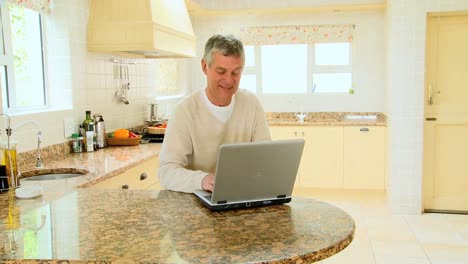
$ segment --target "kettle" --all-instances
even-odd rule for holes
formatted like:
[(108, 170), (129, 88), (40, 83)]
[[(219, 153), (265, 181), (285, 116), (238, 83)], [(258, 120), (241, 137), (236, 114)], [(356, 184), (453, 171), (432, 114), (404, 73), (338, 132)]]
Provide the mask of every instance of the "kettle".
[(101, 114), (94, 114), (93, 116), (95, 124), (96, 124), (95, 130), (96, 132), (96, 144), (97, 148), (103, 148), (107, 147), (107, 137), (104, 120)]

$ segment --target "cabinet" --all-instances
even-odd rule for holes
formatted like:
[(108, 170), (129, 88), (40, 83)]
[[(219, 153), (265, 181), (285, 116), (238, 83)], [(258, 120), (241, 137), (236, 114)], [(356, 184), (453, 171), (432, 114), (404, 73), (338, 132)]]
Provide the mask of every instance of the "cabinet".
[[(157, 176), (157, 170), (159, 166), (159, 157), (155, 157), (136, 166), (122, 173), (98, 183), (88, 188), (95, 189), (122, 189), (127, 187), (129, 189), (160, 189), (159, 182)], [(142, 174), (147, 174), (143, 176)]]
[(386, 128), (377, 126), (368, 126), (364, 127), (356, 126), (271, 126), (270, 129), (273, 140), (300, 138), (305, 138), (305, 145), (295, 186), (296, 187), (330, 188), (337, 189), (345, 188), (352, 189), (385, 189), (386, 153)]
[(344, 127), (344, 169), (343, 182), (344, 188), (357, 189), (385, 189), (386, 154), (385, 152), (386, 132), (385, 127), (371, 126), (362, 127), (356, 126)]
[(295, 186), (305, 187), (338, 188), (342, 186), (342, 148), (343, 144), (342, 139), (342, 128), (335, 126), (279, 126), (277, 127), (271, 127), (271, 131), (272, 139), (276, 140), (287, 139), (301, 138), (305, 139), (305, 145), (298, 173)]

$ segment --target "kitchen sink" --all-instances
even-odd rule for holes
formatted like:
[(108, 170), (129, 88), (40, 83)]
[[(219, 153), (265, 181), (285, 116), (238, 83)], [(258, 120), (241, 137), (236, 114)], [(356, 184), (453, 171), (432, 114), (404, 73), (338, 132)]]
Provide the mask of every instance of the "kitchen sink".
[(53, 169), (42, 169), (29, 171), (21, 173), (20, 179), (23, 181), (37, 181), (56, 180), (69, 179), (85, 175), (89, 173), (89, 171), (83, 169), (73, 168), (57, 168)]
[(76, 173), (59, 173), (57, 174), (48, 174), (33, 176), (22, 178), (22, 180), (33, 181), (53, 180), (67, 179), (76, 177), (81, 176), (85, 175), (84, 174)]

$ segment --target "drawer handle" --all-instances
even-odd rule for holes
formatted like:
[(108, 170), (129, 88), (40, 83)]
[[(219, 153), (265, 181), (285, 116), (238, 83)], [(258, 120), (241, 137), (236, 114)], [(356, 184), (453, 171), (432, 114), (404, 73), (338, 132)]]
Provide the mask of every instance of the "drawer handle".
[(140, 177), (140, 181), (147, 179), (147, 175), (144, 171), (143, 173), (141, 173)]
[(363, 132), (369, 132), (369, 128), (360, 128), (360, 131)]
[(129, 187), (126, 183), (124, 186), (123, 184), (121, 188), (124, 190), (130, 189), (129, 188)]

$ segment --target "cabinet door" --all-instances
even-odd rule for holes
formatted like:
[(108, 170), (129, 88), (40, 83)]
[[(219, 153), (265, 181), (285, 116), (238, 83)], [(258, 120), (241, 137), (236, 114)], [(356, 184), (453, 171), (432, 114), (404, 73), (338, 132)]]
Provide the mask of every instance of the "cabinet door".
[(122, 173), (89, 187), (95, 189), (122, 189), (123, 186), (128, 186), (128, 189), (146, 189), (154, 186), (153, 188), (159, 185), (157, 175), (157, 170), (159, 166), (159, 157), (155, 157)]
[(305, 134), (306, 144), (305, 151), (301, 162), (300, 183), (300, 187), (333, 188), (342, 188), (343, 184), (343, 130), (341, 126), (311, 126), (304, 129)]
[(272, 139), (275, 140), (283, 140), (292, 139), (303, 138), (303, 129), (302, 127), (294, 126), (276, 126), (274, 127), (270, 127), (270, 131)]
[[(291, 139), (304, 138), (305, 133), (303, 127), (295, 126), (276, 126), (274, 127), (270, 127), (270, 132), (273, 140), (284, 140)], [(307, 141), (306, 142), (304, 148), (303, 153), (298, 171), (295, 182), (295, 187), (300, 186), (300, 181), (302, 168), (305, 158), (306, 149)]]
[(344, 127), (344, 188), (367, 189), (385, 189), (385, 172), (386, 168), (385, 155), (385, 135), (386, 131), (385, 127), (378, 127), (374, 126), (364, 127), (351, 126), (349, 127)]

